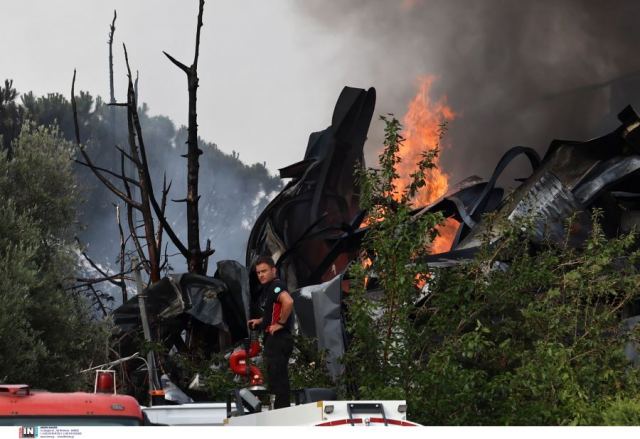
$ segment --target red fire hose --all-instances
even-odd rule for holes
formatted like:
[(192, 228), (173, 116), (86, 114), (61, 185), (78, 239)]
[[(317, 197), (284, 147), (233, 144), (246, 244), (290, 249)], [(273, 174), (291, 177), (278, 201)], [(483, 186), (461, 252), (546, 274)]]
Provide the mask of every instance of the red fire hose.
[[(247, 369), (246, 358), (247, 360), (247, 354), (246, 350), (241, 348), (232, 353), (229, 359), (229, 365), (231, 369), (235, 374), (243, 376), (248, 376), (251, 385), (262, 385), (264, 381), (262, 373), (259, 368), (254, 365), (250, 365)], [(249, 347), (249, 353), (248, 357), (251, 358), (255, 357), (261, 353), (261, 347), (259, 341), (252, 336)]]

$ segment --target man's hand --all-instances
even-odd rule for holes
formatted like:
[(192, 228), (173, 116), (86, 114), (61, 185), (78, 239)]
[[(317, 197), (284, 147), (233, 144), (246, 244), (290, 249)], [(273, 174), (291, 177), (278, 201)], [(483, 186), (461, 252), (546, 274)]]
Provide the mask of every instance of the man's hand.
[(279, 330), (283, 329), (284, 327), (284, 326), (278, 323), (274, 323), (276, 324), (273, 324), (267, 328), (266, 332), (272, 335)]
[(251, 319), (247, 321), (248, 325), (251, 329), (255, 329), (256, 327), (257, 326), (261, 324), (263, 319), (261, 318), (257, 319)]

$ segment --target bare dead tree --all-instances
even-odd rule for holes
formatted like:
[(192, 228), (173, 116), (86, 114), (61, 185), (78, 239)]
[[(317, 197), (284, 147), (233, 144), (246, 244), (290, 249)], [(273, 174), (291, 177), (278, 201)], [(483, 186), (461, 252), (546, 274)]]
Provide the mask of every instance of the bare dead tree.
[[(113, 104), (116, 102), (114, 88), (113, 58), (113, 53), (112, 49), (113, 43), (113, 38), (115, 31), (115, 23), (117, 16), (116, 10), (114, 10), (113, 20), (110, 26), (110, 30), (108, 43), (109, 49), (109, 67), (110, 89), (110, 103)], [(112, 116), (114, 113), (114, 109), (112, 109)]]
[[(161, 204), (155, 199), (140, 120), (137, 110), (137, 101), (129, 63), (126, 45), (123, 45), (128, 76), (127, 103), (116, 103), (112, 106), (127, 107), (129, 153), (125, 152), (122, 148), (115, 146), (121, 152), (121, 171), (119, 175), (114, 172), (94, 164), (80, 141), (75, 100), (75, 70), (72, 85), (72, 106), (74, 114), (74, 124), (76, 131), (76, 140), (84, 161), (76, 161), (81, 165), (89, 167), (96, 176), (110, 191), (124, 202), (127, 208), (127, 217), (131, 238), (145, 269), (149, 275), (151, 284), (160, 280), (160, 266), (162, 238), (164, 231), (188, 262), (192, 253), (181, 241), (165, 218), (165, 213), (168, 195), (171, 185), (164, 178)], [(133, 217), (134, 210), (140, 212), (142, 216), (144, 236), (138, 236)], [(137, 180), (126, 176), (124, 161), (125, 157), (131, 162), (137, 171)], [(107, 176), (118, 179), (122, 185), (123, 189), (118, 188)], [(132, 188), (136, 188), (140, 195), (140, 201), (136, 200)], [(156, 233), (152, 211), (156, 216), (159, 222)], [(140, 238), (144, 238), (145, 242), (144, 246), (140, 243)], [(207, 253), (201, 252), (207, 257), (212, 251)]]
[(141, 202), (139, 208), (143, 220), (145, 237), (148, 255), (150, 283), (154, 283), (160, 280), (160, 255), (155, 239), (155, 227), (150, 204), (150, 200), (152, 189), (148, 166), (146, 166), (146, 160), (140, 161), (141, 151), (144, 147), (141, 131), (136, 137), (134, 114), (137, 120), (137, 100), (134, 89), (126, 50), (126, 46), (124, 46), (128, 75), (127, 112), (129, 148), (129, 153), (131, 157), (135, 159), (134, 164), (142, 164), (142, 166), (136, 165), (138, 176), (138, 188), (140, 195)]
[[(138, 140), (139, 150), (139, 156), (129, 157), (139, 169), (139, 182), (141, 186), (143, 179), (147, 190), (148, 200), (156, 215), (162, 229), (168, 235), (172, 242), (188, 262), (191, 254), (189, 249), (184, 245), (167, 221), (165, 216), (166, 200), (170, 185), (166, 186), (166, 178), (163, 190), (163, 196), (162, 207), (157, 201), (154, 194), (152, 181), (150, 175), (147, 157), (139, 115), (137, 111), (137, 101), (133, 85), (131, 79), (131, 73), (126, 46), (124, 48), (125, 58), (129, 81), (129, 89), (127, 106), (128, 110), (130, 123), (129, 128), (130, 137), (133, 136)], [(147, 232), (148, 243), (153, 241)], [(162, 235), (159, 235), (159, 243)]]
[[(76, 141), (84, 161), (75, 160), (80, 164), (89, 167), (96, 177), (115, 195), (128, 205), (130, 232), (134, 242), (137, 242), (136, 248), (140, 257), (145, 263), (145, 269), (149, 274), (150, 282), (156, 282), (160, 280), (160, 274), (159, 265), (160, 259), (155, 242), (154, 223), (149, 202), (148, 182), (151, 180), (144, 175), (148, 173), (148, 169), (141, 169), (140, 163), (133, 125), (131, 106), (135, 106), (135, 96), (133, 96), (133, 87), (130, 79), (129, 84), (128, 102), (124, 104), (128, 109), (130, 154), (126, 155), (138, 168), (138, 180), (127, 177), (124, 172), (119, 175), (109, 170), (99, 167), (94, 164), (80, 140), (75, 95), (75, 85), (76, 73), (74, 69), (74, 74), (71, 93), (71, 100), (74, 117), (74, 125), (76, 133)], [(141, 212), (144, 221), (145, 237), (147, 241), (147, 254), (143, 251), (133, 226), (132, 214), (134, 209)], [(134, 186), (140, 191), (140, 201), (135, 200), (130, 187)], [(117, 179), (124, 185), (124, 191), (119, 188), (109, 179), (107, 175)]]
[(208, 258), (215, 250), (208, 248), (203, 252), (200, 247), (198, 202), (200, 198), (198, 191), (199, 157), (203, 152), (198, 148), (197, 115), (197, 89), (199, 85), (199, 79), (197, 73), (201, 29), (203, 24), (202, 18), (203, 16), (204, 0), (199, 0), (199, 8), (196, 31), (195, 52), (192, 64), (188, 67), (167, 53), (163, 52), (169, 60), (186, 74), (187, 78), (189, 100), (188, 113), (188, 137), (187, 141), (188, 151), (186, 156), (188, 164), (187, 195), (185, 199), (175, 201), (186, 202), (187, 210), (187, 226), (189, 255), (188, 260), (188, 271), (206, 275)]
[[(108, 62), (109, 66), (109, 82), (110, 98), (109, 103), (113, 105), (116, 101), (115, 94), (114, 79), (113, 56), (113, 45), (115, 29), (115, 24), (117, 16), (116, 10), (114, 10), (113, 19), (110, 28), (108, 40), (109, 56)], [(115, 140), (117, 135), (116, 126), (116, 108), (112, 105), (109, 110), (109, 127), (111, 138)]]
[[(167, 234), (170, 240), (187, 261), (189, 271), (201, 274), (206, 274), (209, 257), (214, 253), (209, 239), (203, 252), (200, 245), (198, 203), (200, 198), (198, 191), (199, 157), (202, 153), (198, 146), (197, 115), (196, 111), (198, 80), (197, 70), (204, 3), (204, 0), (199, 0), (194, 59), (189, 68), (165, 52), (166, 56), (187, 75), (189, 102), (187, 153), (183, 157), (187, 158), (187, 195), (185, 199), (177, 201), (186, 203), (187, 211), (187, 246), (183, 244), (166, 219), (165, 215), (168, 196), (171, 186), (164, 176), (161, 200), (159, 204), (155, 196), (137, 106), (137, 76), (134, 85), (126, 45), (123, 44), (128, 80), (127, 99), (126, 103), (116, 103), (113, 88), (113, 59), (112, 46), (115, 29), (116, 11), (110, 28), (109, 43), (111, 107), (126, 107), (128, 132), (128, 152), (116, 145), (121, 157), (120, 173), (95, 165), (80, 141), (76, 105), (74, 93), (76, 74), (74, 70), (71, 94), (76, 139), (83, 161), (77, 160), (81, 165), (88, 167), (105, 186), (125, 204), (130, 238), (149, 278), (150, 284), (159, 281), (161, 269), (167, 266), (167, 259), (161, 264), (163, 233)], [(121, 273), (124, 273), (124, 236), (117, 207), (117, 221), (121, 237), (120, 264)], [(134, 177), (125, 171), (125, 159), (132, 164), (137, 175)], [(135, 212), (139, 212), (142, 218), (142, 234), (138, 234), (138, 229), (135, 219)], [(126, 285), (119, 284), (123, 292), (123, 299), (126, 299)]]

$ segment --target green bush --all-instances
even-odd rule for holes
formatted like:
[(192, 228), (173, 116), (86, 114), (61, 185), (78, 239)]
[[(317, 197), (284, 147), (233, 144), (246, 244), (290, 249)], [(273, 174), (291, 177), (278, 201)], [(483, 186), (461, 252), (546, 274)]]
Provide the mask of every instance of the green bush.
[(57, 131), (25, 124), (20, 135), (13, 144), (10, 157), (6, 152), (0, 153), (0, 382), (27, 383), (35, 387), (57, 390), (71, 390), (80, 387), (86, 378), (77, 372), (105, 360), (108, 333), (106, 325), (95, 321), (84, 298), (76, 295), (67, 289), (75, 279), (76, 259), (71, 241), (75, 230), (75, 216), (78, 191), (71, 170), (72, 146), (62, 139)]
[(604, 425), (613, 426), (640, 426), (640, 401), (637, 399), (617, 399), (610, 404), (604, 411), (602, 416)]
[[(416, 218), (410, 215), (410, 196), (396, 202), (391, 196), (397, 147), (402, 141), (397, 120), (387, 121), (387, 142), (380, 169), (363, 174), (363, 204), (375, 217), (364, 245), (373, 262), (371, 270), (354, 265), (347, 327), (352, 340), (345, 358), (345, 395), (351, 397), (408, 399), (409, 419), (428, 425), (594, 425), (634, 422), (633, 404), (611, 405), (608, 400), (630, 401), (640, 392), (640, 370), (631, 367), (624, 353), (625, 344), (639, 342), (640, 329), (625, 331), (620, 324), (625, 310), (638, 298), (640, 282), (636, 233), (607, 240), (599, 224), (599, 212), (594, 212), (591, 237), (580, 250), (550, 241), (533, 249), (526, 231), (530, 220), (516, 225), (487, 216), (490, 231), (501, 230), (502, 238), (490, 246), (488, 236), (474, 260), (449, 269), (431, 269), (420, 261), (439, 218), (426, 216)], [(373, 271), (379, 278), (385, 296), (375, 301), (364, 290), (364, 278)], [(415, 281), (420, 278), (428, 278), (428, 293), (423, 296)]]

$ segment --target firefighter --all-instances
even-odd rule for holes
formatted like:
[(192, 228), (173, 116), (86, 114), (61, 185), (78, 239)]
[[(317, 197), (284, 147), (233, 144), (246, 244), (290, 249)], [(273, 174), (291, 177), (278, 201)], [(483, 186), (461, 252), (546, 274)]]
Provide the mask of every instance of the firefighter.
[(293, 322), (292, 312), (293, 308), (293, 300), (287, 290), (286, 284), (277, 277), (277, 271), (273, 258), (264, 256), (257, 259), (255, 266), (255, 271), (261, 287), (261, 291), (258, 301), (258, 307), (262, 317), (250, 319), (248, 323), (250, 328), (260, 328), (264, 334), (264, 358), (266, 365), (267, 379), (270, 390), (275, 396), (274, 408), (290, 407), (290, 388), (288, 372), (288, 364), (293, 348), (293, 338), (292, 334)]

